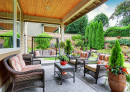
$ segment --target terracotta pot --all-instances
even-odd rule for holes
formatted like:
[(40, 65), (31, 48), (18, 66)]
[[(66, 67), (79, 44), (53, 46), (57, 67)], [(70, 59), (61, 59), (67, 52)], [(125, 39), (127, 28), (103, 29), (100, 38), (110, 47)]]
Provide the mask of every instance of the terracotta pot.
[(61, 61), (60, 64), (62, 65), (66, 65), (68, 63), (65, 61)]
[(111, 89), (112, 92), (124, 92), (124, 91), (126, 84), (126, 75), (120, 74), (118, 74), (118, 76), (110, 72), (108, 74), (108, 79), (109, 85)]

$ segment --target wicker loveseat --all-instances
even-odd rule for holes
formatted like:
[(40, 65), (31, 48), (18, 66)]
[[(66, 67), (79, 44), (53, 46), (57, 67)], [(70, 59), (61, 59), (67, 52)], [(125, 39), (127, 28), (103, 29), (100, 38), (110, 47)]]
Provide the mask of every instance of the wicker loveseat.
[(56, 57), (57, 55), (56, 56), (56, 51), (53, 49), (49, 49), (51, 50), (35, 50), (34, 53), (34, 58), (38, 58), (49, 57)]
[(22, 89), (34, 87), (41, 87), (43, 88), (43, 92), (44, 92), (45, 84), (45, 75), (44, 75), (45, 73), (40, 64), (34, 65), (26, 65), (23, 59), (21, 54), (19, 54), (15, 55), (17, 54), (9, 56), (8, 57), (4, 59), (3, 63), (8, 71), (9, 71), (12, 77), (12, 87), (11, 91), (14, 92)]
[[(103, 76), (105, 76), (107, 71), (106, 72), (106, 67), (104, 66), (108, 63), (109, 57), (111, 55), (102, 54), (98, 54), (98, 56), (96, 60), (94, 60), (90, 61), (92, 60), (84, 61), (84, 76), (85, 78), (85, 73), (88, 73), (89, 74), (96, 79), (96, 82), (95, 82), (97, 85), (97, 79)], [(95, 64), (90, 64), (90, 62), (94, 62), (97, 61), (97, 63)]]

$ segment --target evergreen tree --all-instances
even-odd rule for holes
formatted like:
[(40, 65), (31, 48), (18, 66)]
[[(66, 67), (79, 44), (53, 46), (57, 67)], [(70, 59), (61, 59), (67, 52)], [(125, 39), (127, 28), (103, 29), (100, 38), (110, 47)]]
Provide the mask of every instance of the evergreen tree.
[(65, 33), (76, 34), (80, 34), (84, 36), (85, 34), (86, 27), (88, 24), (88, 16), (86, 15), (82, 17), (68, 25), (65, 30)]
[(97, 48), (95, 49), (100, 49), (104, 48), (104, 40), (103, 27), (101, 20), (98, 25), (98, 29), (96, 33), (96, 46)]
[(87, 26), (85, 32), (85, 41), (87, 39), (88, 41), (89, 33), (89, 26)]
[(112, 52), (110, 57), (109, 62), (111, 66), (112, 67), (116, 66), (119, 67), (123, 67), (124, 61), (124, 57), (122, 53), (120, 52), (122, 52), (121, 49), (120, 45), (118, 40), (116, 40), (116, 42), (112, 49)]
[(97, 20), (94, 24), (94, 49), (96, 49), (96, 33), (98, 29), (98, 23)]
[(89, 29), (89, 33), (88, 46), (91, 47), (92, 47), (92, 35), (93, 27), (93, 23), (91, 23)]

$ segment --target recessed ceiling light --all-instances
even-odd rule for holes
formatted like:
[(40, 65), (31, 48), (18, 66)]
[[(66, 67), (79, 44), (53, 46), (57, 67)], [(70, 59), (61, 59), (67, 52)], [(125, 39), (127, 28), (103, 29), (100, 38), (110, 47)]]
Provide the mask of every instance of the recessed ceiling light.
[(49, 7), (46, 7), (46, 9), (49, 9)]

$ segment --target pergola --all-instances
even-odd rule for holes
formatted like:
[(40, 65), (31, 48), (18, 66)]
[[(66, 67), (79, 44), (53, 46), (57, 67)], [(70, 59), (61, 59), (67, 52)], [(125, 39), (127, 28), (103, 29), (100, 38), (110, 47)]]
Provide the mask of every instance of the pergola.
[[(1, 50), (0, 55), (0, 61), (6, 57), (12, 54), (19, 53), (23, 53), (27, 52), (27, 41), (26, 33), (27, 35), (26, 23), (24, 22), (33, 22), (50, 24), (59, 25), (61, 26), (61, 37), (63, 42), (64, 40), (64, 25), (67, 25), (71, 23), (96, 8), (104, 3), (109, 0), (0, 0), (0, 20), (2, 19), (7, 20), (12, 19), (13, 25), (14, 36), (13, 37), (13, 49), (3, 50)], [(20, 23), (20, 28), (21, 36), (20, 40), (21, 44), (20, 48), (17, 48), (16, 44), (17, 44), (16, 40), (17, 26), (17, 19), (19, 19)], [(0, 86), (1, 88), (7, 79), (7, 77), (3, 79), (0, 75)], [(6, 27), (9, 25), (5, 25), (0, 22), (0, 25), (4, 27)], [(3, 72), (0, 74), (1, 76), (3, 73)], [(20, 11), (17, 10), (19, 9)], [(8, 11), (8, 15), (7, 13)]]

